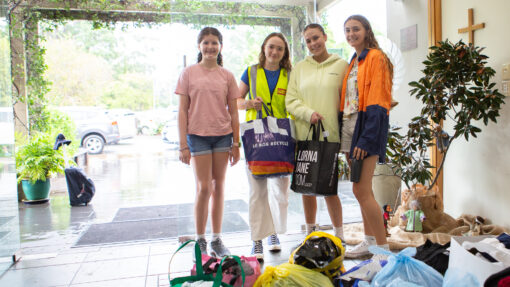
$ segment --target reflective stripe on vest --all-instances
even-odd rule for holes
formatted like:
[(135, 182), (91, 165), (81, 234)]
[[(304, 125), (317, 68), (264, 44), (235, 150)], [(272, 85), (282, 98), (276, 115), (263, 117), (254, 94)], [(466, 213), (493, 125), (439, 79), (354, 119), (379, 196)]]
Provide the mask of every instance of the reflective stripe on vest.
[[(254, 99), (258, 96), (260, 97), (272, 112), (274, 117), (279, 118), (286, 118), (288, 114), (285, 107), (285, 97), (287, 89), (288, 79), (289, 74), (285, 68), (281, 68), (278, 80), (272, 96), (271, 97), (264, 69), (257, 64), (248, 68), (249, 84), (249, 99)], [(246, 112), (246, 121), (248, 121), (256, 119), (257, 113), (256, 109), (248, 109)], [(262, 116), (266, 117), (267, 115), (263, 109), (262, 112)]]

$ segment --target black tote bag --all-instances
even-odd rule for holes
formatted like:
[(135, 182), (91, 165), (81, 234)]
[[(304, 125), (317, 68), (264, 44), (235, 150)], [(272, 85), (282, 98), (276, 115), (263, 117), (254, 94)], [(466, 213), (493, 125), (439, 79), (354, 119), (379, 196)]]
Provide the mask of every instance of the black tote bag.
[[(306, 141), (297, 141), (297, 146), (295, 166), (292, 177), (291, 188), (294, 192), (307, 195), (326, 196), (337, 195), (338, 185), (338, 155), (340, 148), (340, 143), (332, 142), (328, 142), (326, 136), (323, 141), (319, 141), (321, 132), (324, 132), (324, 128), (320, 120), (317, 125), (311, 125)], [(313, 131), (311, 140), (307, 140), (311, 131)]]

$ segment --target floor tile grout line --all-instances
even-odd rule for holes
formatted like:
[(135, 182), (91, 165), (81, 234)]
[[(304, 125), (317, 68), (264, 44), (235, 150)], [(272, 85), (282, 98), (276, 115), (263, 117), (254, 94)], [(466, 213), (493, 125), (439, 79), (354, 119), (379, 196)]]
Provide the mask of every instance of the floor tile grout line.
[[(130, 276), (132, 277), (127, 276), (129, 277), (122, 277), (111, 279), (101, 280), (95, 281), (91, 281), (75, 283), (75, 285), (77, 284), (81, 285), (82, 284), (87, 284), (103, 282), (107, 282), (111, 281), (112, 282), (121, 280), (130, 279), (139, 278), (143, 276)], [(73, 286), (72, 285), (72, 284), (68, 286), (69, 287)]]
[(70, 287), (75, 279), (78, 273), (81, 269), (84, 263), (86, 256), (87, 258), (88, 252), (83, 258), (81, 262), (80, 261), (80, 265), (71, 279), (71, 281), (69, 283), (68, 287)]
[[(145, 277), (145, 281), (144, 286), (147, 287), (147, 281), (149, 270), (150, 261), (152, 252), (152, 247), (153, 246), (149, 245), (149, 252), (147, 262)], [(159, 286), (159, 283), (158, 284)]]

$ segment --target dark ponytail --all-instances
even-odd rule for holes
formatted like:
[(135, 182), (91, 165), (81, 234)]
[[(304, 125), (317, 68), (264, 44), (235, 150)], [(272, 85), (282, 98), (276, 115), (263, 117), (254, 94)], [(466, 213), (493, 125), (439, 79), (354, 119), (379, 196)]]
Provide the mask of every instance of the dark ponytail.
[[(219, 30), (213, 27), (204, 27), (199, 33), (197, 41), (199, 46), (205, 36), (210, 35), (216, 36), (221, 46), (223, 46), (223, 42), (222, 35), (219, 31)], [(217, 57), (217, 63), (219, 66), (223, 66), (223, 60), (221, 52), (220, 52)], [(197, 59), (197, 63), (200, 63), (202, 59), (202, 53), (200, 52), (199, 51)]]

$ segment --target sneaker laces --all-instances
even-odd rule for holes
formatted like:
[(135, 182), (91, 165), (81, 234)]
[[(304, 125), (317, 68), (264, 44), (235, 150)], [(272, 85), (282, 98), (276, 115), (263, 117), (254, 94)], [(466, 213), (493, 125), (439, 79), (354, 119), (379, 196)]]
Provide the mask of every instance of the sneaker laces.
[(201, 238), (197, 240), (197, 242), (200, 248), (201, 253), (203, 254), (207, 254), (207, 241), (205, 239)]
[(252, 254), (262, 254), (263, 252), (263, 245), (261, 240), (257, 240), (259, 241), (254, 241), (253, 244), (252, 250)]
[(279, 245), (280, 243), (278, 236), (275, 234), (273, 234), (268, 237), (268, 241), (269, 245)]
[(218, 257), (222, 257), (228, 255), (230, 255), (230, 251), (225, 247), (220, 237), (211, 242), (211, 248), (214, 253), (216, 253), (217, 258)]

